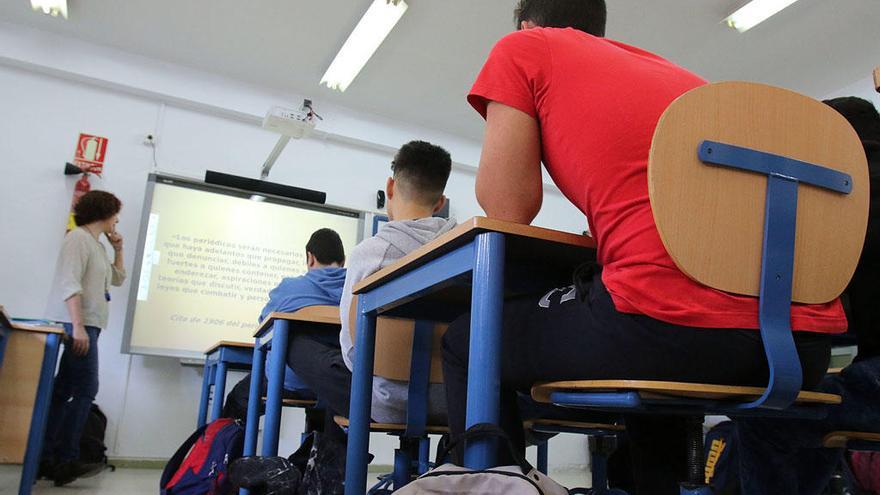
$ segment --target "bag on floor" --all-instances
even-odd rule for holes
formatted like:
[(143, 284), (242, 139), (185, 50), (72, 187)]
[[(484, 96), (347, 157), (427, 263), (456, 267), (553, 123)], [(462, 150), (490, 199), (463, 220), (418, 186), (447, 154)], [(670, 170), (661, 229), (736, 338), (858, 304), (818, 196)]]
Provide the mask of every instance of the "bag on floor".
[(705, 439), (704, 458), (704, 465), (705, 483), (712, 488), (712, 493), (718, 495), (738, 495), (740, 491), (739, 462), (737, 449), (738, 439), (736, 435), (736, 425), (731, 421), (725, 421), (718, 424), (707, 433)]
[(496, 438), (506, 443), (518, 465), (504, 466), (478, 471), (471, 470), (448, 463), (439, 466), (400, 489), (395, 491), (395, 495), (454, 495), (463, 494), (534, 495), (568, 495), (568, 490), (544, 474), (537, 471), (524, 460), (520, 460), (505, 433), (495, 425), (481, 424), (470, 428), (462, 437), (449, 443), (438, 455), (438, 459), (445, 459), (450, 452), (464, 441), (479, 438)]
[(233, 493), (234, 488), (228, 477), (228, 468), (231, 462), (242, 456), (244, 433), (244, 429), (238, 421), (228, 418), (221, 418), (197, 429), (180, 447), (168, 463), (163, 471), (160, 483), (160, 495), (225, 495)]
[(880, 452), (867, 452), (858, 451), (850, 453), (850, 466), (853, 474), (861, 490), (873, 494), (880, 493)]
[(79, 443), (80, 451), (79, 460), (84, 463), (102, 465), (106, 469), (110, 469), (115, 471), (115, 466), (108, 464), (108, 459), (106, 455), (107, 448), (104, 442), (107, 423), (107, 418), (98, 405), (93, 403), (86, 421)]

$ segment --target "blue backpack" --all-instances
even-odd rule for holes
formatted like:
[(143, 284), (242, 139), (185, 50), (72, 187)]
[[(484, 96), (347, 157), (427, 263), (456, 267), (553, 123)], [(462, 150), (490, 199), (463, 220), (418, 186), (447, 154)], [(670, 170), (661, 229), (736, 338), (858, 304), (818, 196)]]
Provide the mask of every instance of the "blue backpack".
[(228, 418), (221, 418), (196, 430), (180, 447), (168, 463), (163, 471), (160, 483), (160, 495), (222, 495), (231, 494), (234, 488), (228, 478), (228, 468), (230, 463), (242, 455), (243, 445), (244, 429), (238, 421)]

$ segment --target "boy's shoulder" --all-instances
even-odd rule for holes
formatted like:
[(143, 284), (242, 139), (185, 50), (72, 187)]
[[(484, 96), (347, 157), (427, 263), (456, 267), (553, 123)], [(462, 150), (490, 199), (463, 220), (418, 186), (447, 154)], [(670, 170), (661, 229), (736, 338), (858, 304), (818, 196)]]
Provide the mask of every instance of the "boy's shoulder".
[(363, 256), (383, 251), (390, 245), (390, 242), (378, 236), (373, 236), (363, 240), (354, 247), (350, 255), (348, 256), (349, 262)]

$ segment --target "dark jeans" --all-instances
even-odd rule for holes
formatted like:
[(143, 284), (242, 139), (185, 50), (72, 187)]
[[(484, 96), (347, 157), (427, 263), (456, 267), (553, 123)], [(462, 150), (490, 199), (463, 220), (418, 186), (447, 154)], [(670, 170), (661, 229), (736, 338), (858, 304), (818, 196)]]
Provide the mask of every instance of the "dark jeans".
[(832, 431), (867, 431), (880, 432), (880, 408), (877, 401), (880, 396), (880, 356), (852, 363), (839, 374), (828, 375), (816, 389), (829, 393), (841, 395), (843, 399), (841, 404), (829, 407), (828, 417), (821, 421), (764, 419), (741, 419), (736, 421), (740, 455), (740, 479), (744, 493), (752, 495), (818, 495), (824, 490), (842, 457), (842, 449), (828, 449), (820, 447), (825, 434)]
[[(522, 417), (517, 405), (516, 392), (527, 393), (533, 384), (544, 381), (591, 379), (639, 379), (741, 385), (767, 385), (768, 370), (759, 332), (752, 330), (690, 328), (665, 323), (645, 316), (618, 313), (598, 274), (591, 279), (580, 280), (577, 297), (571, 298), (568, 289), (505, 302), (503, 320), (501, 387), (501, 424), (519, 450), (524, 449)], [(625, 416), (631, 450), (636, 493), (678, 493), (677, 483), (686, 478), (684, 422), (681, 418), (640, 415)], [(453, 435), (463, 434), (465, 423), (470, 315), (464, 315), (450, 326), (443, 339), (444, 370), (450, 426)], [(809, 387), (818, 383), (827, 367), (830, 351), (830, 339), (824, 335), (798, 334), (796, 340), (804, 371), (804, 386)]]
[(351, 374), (342, 358), (338, 333), (321, 330), (299, 329), (290, 333), (288, 347), (287, 364), (317, 397), (325, 407), (326, 417), (324, 431), (328, 434), (341, 434), (341, 430), (333, 421), (333, 415), (348, 416), (349, 412), (351, 381)]
[[(220, 417), (236, 419), (246, 424), (251, 376), (249, 372), (245, 377), (240, 380), (227, 395)], [(282, 399), (307, 400), (311, 400), (315, 399), (315, 395), (308, 390), (292, 390), (282, 389)], [(307, 432), (311, 429), (308, 425), (316, 419), (315, 413), (313, 408), (306, 408), (307, 424)], [(261, 383), (261, 397), (266, 397), (267, 393), (267, 380), (264, 378)], [(261, 401), (258, 411), (258, 415), (262, 416), (265, 412), (265, 404)]]
[[(87, 325), (86, 330), (89, 337), (89, 350), (85, 356), (76, 356), (68, 340), (65, 345), (55, 380), (51, 405), (43, 448), (43, 459), (66, 462), (78, 459), (80, 451), (79, 446), (81, 436), (92, 404), (98, 391), (98, 338), (102, 329)], [(72, 336), (73, 329), (71, 324), (65, 322), (64, 327), (68, 337)]]

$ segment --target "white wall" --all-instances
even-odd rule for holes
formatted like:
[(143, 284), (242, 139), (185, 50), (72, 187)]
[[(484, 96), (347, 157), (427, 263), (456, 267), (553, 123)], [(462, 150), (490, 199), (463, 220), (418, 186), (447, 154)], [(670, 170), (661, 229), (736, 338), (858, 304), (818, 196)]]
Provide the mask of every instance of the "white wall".
[(847, 85), (838, 90), (822, 98), (829, 99), (838, 97), (855, 96), (871, 101), (880, 110), (880, 94), (876, 90), (874, 84), (873, 75), (869, 76)]
[[(302, 96), (284, 94), (72, 39), (0, 22), (0, 189), (0, 231), (5, 232), (0, 247), (0, 301), (17, 316), (42, 316), (75, 179), (62, 177), (63, 162), (71, 160), (79, 131), (109, 137), (104, 179), (92, 178), (93, 188), (112, 190), (124, 203), (119, 230), (127, 240), (126, 267), (132, 267), (146, 177), (153, 167), (151, 149), (141, 143), (148, 132), (158, 136), (157, 160), (160, 171), (198, 178), (208, 169), (254, 177), (278, 137), (259, 128), (260, 115), (271, 105), (296, 103)], [(481, 213), (473, 197), (473, 172), (479, 156), (479, 143), (407, 124), (314, 102), (325, 120), (315, 138), (291, 142), (272, 170), (272, 181), (327, 191), (328, 203), (363, 210), (373, 209), (375, 191), (384, 185), (394, 148), (411, 139), (426, 139), (449, 148), (456, 163), (446, 194), (452, 198), (452, 214), (462, 219)], [(113, 292), (110, 323), (100, 340), (100, 390), (97, 400), (110, 418), (106, 439), (111, 457), (167, 458), (194, 427), (202, 370), (183, 366), (175, 359), (125, 355), (120, 350), (129, 283)], [(582, 216), (553, 188), (547, 186), (544, 205), (536, 224), (571, 231), (584, 230)], [(556, 466), (584, 464), (584, 439), (571, 437), (554, 441), (552, 457)], [(286, 411), (282, 453), (294, 450), (303, 423), (301, 411)], [(378, 464), (391, 464), (391, 439), (375, 436), (372, 449)], [(232, 374), (229, 386), (241, 375)]]

